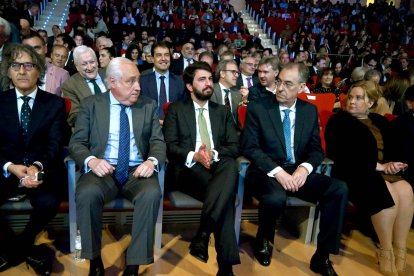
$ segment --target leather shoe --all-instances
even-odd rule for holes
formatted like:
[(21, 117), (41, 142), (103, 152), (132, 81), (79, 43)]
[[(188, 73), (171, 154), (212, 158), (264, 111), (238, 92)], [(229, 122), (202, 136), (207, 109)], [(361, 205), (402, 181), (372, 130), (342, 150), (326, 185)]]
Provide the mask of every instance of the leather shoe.
[(265, 239), (256, 239), (254, 249), (254, 254), (259, 263), (263, 266), (269, 266), (271, 262), (273, 248), (269, 240)]
[(190, 254), (199, 260), (205, 263), (207, 263), (209, 257), (208, 254), (208, 245), (210, 236), (209, 234), (205, 232), (201, 232), (201, 234), (197, 234), (197, 235), (192, 241), (189, 248), (190, 248)]
[(127, 266), (122, 275), (123, 276), (138, 276), (139, 266), (140, 265), (127, 265)]
[(104, 276), (104, 271), (105, 271), (101, 257), (100, 256), (91, 260), (90, 263), (89, 276)]
[(11, 267), (11, 265), (9, 261), (8, 261), (4, 258), (0, 256), (0, 272), (1, 272), (5, 271)]
[(322, 275), (323, 276), (337, 276), (337, 274), (334, 269), (331, 262), (328, 258), (322, 259), (324, 258), (319, 258), (315, 253), (311, 259), (310, 265), (310, 269), (314, 272)]
[(232, 265), (220, 265), (219, 263), (219, 269), (217, 275), (218, 276), (235, 276), (232, 270)]
[(35, 272), (39, 275), (46, 276), (51, 275), (52, 267), (52, 255), (55, 253), (49, 247), (43, 244), (35, 246), (34, 245), (30, 253), (26, 258), (26, 262), (27, 266), (31, 266)]

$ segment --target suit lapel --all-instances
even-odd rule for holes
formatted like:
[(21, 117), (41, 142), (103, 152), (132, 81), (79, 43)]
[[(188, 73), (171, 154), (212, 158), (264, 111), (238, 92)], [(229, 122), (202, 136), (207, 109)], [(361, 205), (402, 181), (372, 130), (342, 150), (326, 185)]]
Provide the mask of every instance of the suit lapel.
[(298, 148), (298, 146), (301, 140), (302, 133), (304, 129), (305, 125), (305, 118), (306, 114), (304, 114), (303, 110), (303, 106), (301, 101), (299, 100), (297, 100), (296, 104), (295, 123), (294, 145), (295, 156), (296, 156), (296, 152)]
[(141, 146), (143, 145), (140, 143), (140, 138), (143, 131), (144, 120), (145, 121), (146, 120), (145, 115), (145, 109), (143, 105), (142, 99), (139, 98), (137, 104), (131, 106), (132, 115), (133, 129), (136, 144), (139, 151), (143, 159), (142, 153), (143, 154), (144, 154), (144, 150)]
[(193, 147), (195, 148), (196, 142), (197, 129), (196, 128), (196, 118), (195, 120), (196, 113), (194, 107), (193, 101), (191, 100), (187, 100), (183, 106), (184, 106), (184, 117), (186, 122), (187, 127), (190, 131), (191, 137), (193, 143)]
[(276, 132), (278, 138), (283, 147), (283, 150), (285, 147), (285, 142), (284, 138), (282, 122), (280, 114), (279, 104), (277, 102), (271, 101), (271, 105), (267, 105), (267, 109), (270, 120)]
[(49, 113), (47, 112), (48, 108), (47, 105), (44, 100), (44, 95), (41, 93), (47, 93), (42, 90), (38, 89), (34, 103), (30, 117), (30, 121), (28, 127), (27, 136), (25, 140), (27, 144), (31, 139), (33, 135), (38, 128), (40, 123), (44, 120), (44, 117)]
[(220, 85), (217, 82), (215, 85), (214, 83), (214, 88), (212, 98), (211, 100), (216, 103), (221, 104), (223, 103), (223, 101), (221, 89)]
[(110, 106), (109, 93), (107, 93), (100, 95), (96, 96), (95, 113), (99, 113), (100, 114), (95, 114), (96, 116), (98, 131), (97, 136), (101, 142), (101, 150), (98, 152), (105, 152), (106, 146), (108, 139), (109, 132), (110, 112)]
[(158, 106), (158, 91), (157, 87), (156, 76), (154, 72), (153, 72), (151, 77), (149, 79), (149, 90), (151, 94), (151, 98), (156, 99), (157, 104)]
[(169, 102), (174, 102), (176, 101), (175, 97), (176, 93), (173, 93), (171, 92), (176, 90), (175, 81), (175, 77), (170, 71), (169, 73), (169, 91), (167, 91)]
[(218, 136), (220, 124), (220, 118), (217, 106), (213, 104), (210, 103), (210, 101), (208, 102), (209, 106), (209, 112), (210, 122), (212, 134), (213, 141), (215, 146), (217, 147), (218, 143)]
[(4, 104), (1, 108), (6, 112), (4, 112), (5, 116), (4, 120), (9, 123), (8, 126), (10, 132), (14, 133), (16, 134), (12, 136), (14, 137), (19, 137), (19, 139), (23, 139), (22, 133), (20, 125), (19, 116), (17, 107), (17, 103), (16, 92), (14, 88), (10, 93), (6, 92), (1, 92), (5, 94), (3, 95), (2, 93), (2, 97), (7, 97), (10, 99), (4, 101), (5, 105)]

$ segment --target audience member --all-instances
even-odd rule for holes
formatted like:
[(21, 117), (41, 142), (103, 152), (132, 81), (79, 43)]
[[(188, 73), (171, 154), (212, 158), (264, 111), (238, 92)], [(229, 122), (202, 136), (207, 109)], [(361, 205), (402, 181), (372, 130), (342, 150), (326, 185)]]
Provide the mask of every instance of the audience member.
[(239, 90), (242, 86), (249, 88), (259, 83), (259, 81), (258, 77), (256, 73), (256, 69), (258, 68), (258, 64), (255, 58), (250, 56), (247, 56), (241, 60), (239, 68), (241, 73), (239, 75), (237, 79), (236, 86)]
[(265, 97), (269, 95), (274, 95), (276, 90), (276, 78), (279, 73), (279, 61), (277, 57), (263, 57), (258, 64), (258, 73), (259, 83), (249, 88), (248, 101), (254, 101), (262, 97)]
[(115, 48), (113, 47), (105, 47), (99, 50), (99, 60), (100, 68), (106, 68), (111, 60), (116, 57)]
[(170, 71), (175, 74), (178, 75), (182, 75), (182, 74), (186, 67), (195, 62), (194, 57), (194, 46), (192, 43), (188, 42), (184, 44), (183, 44), (181, 48), (181, 54), (180, 58), (176, 59), (171, 62), (171, 66)]

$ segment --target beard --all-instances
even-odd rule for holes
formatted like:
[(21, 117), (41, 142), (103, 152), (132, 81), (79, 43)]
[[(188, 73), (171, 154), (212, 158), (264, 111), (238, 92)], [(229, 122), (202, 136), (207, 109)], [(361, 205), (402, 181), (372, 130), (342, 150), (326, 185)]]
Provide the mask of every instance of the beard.
[(194, 96), (199, 100), (202, 101), (206, 101), (210, 99), (213, 93), (213, 88), (211, 87), (207, 87), (201, 91), (194, 88), (193, 89)]

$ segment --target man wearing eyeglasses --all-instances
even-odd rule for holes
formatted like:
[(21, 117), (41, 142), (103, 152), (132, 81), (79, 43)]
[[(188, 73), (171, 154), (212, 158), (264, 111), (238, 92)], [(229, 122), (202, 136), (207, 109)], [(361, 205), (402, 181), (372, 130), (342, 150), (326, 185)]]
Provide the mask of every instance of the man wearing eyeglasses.
[(98, 69), (98, 63), (96, 55), (93, 49), (86, 46), (82, 45), (75, 48), (73, 54), (75, 66), (78, 72), (65, 81), (62, 86), (63, 95), (71, 100), (71, 109), (69, 113), (67, 121), (70, 126), (74, 127), (75, 125), (80, 102), (88, 96), (103, 93), (107, 91), (104, 81), (105, 75), (105, 69)]
[[(5, 51), (1, 65), (1, 74), (6, 75), (10, 78), (14, 88), (0, 94), (0, 116), (2, 120), (0, 127), (0, 167), (3, 171), (0, 175), (0, 205), (6, 202), (8, 198), (18, 198), (17, 195), (25, 194), (30, 198), (31, 210), (30, 219), (22, 234), (18, 236), (10, 229), (4, 217), (0, 216), (0, 272), (25, 261), (41, 275), (50, 275), (52, 267), (52, 260), (44, 254), (45, 246), (34, 246), (36, 236), (40, 233), (57, 212), (61, 199), (61, 193), (65, 188), (63, 156), (63, 141), (66, 123), (65, 104), (62, 98), (42, 90), (37, 86), (45, 72), (46, 66), (44, 58), (37, 54), (33, 48), (27, 45), (16, 44), (11, 46)], [(39, 176), (44, 172), (43, 179)]]
[(259, 263), (264, 266), (269, 266), (271, 262), (276, 221), (286, 205), (287, 196), (294, 196), (304, 200), (319, 203), (320, 217), (320, 231), (318, 237), (317, 249), (310, 262), (310, 268), (313, 272), (330, 276), (337, 275), (329, 259), (329, 254), (338, 254), (344, 213), (348, 201), (347, 196), (348, 191), (345, 183), (314, 172), (323, 160), (323, 154), (321, 146), (318, 119), (318, 112), (315, 106), (297, 98), (298, 93), (305, 87), (309, 72), (308, 68), (302, 63), (288, 63), (281, 70), (277, 78), (275, 94), (258, 99), (254, 102), (249, 103), (241, 146), (243, 155), (252, 162), (246, 173), (246, 185), (251, 185), (254, 196), (260, 201), (259, 208), (259, 226), (254, 244), (254, 254)]
[(239, 75), (237, 79), (236, 86), (239, 90), (242, 86), (249, 88), (259, 83), (259, 79), (258, 79), (256, 71), (258, 67), (258, 63), (255, 58), (251, 56), (247, 56), (240, 62), (240, 66), (239, 66), (241, 74)]
[(270, 95), (274, 95), (276, 90), (276, 78), (279, 73), (279, 67), (280, 67), (278, 58), (274, 57), (265, 57), (260, 60), (258, 67), (258, 71), (259, 83), (249, 88), (248, 101), (254, 101), (262, 97)]

